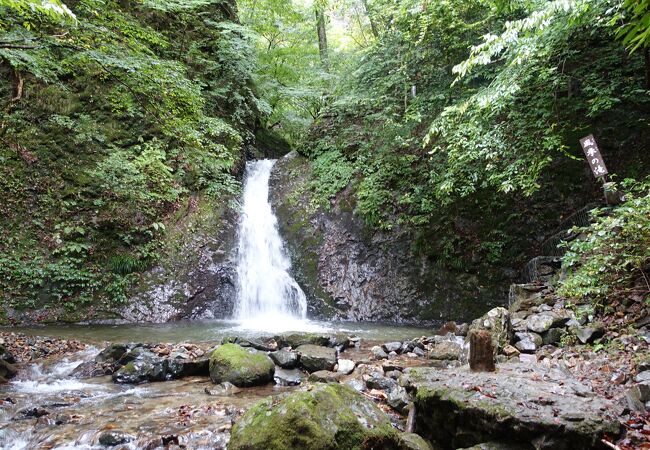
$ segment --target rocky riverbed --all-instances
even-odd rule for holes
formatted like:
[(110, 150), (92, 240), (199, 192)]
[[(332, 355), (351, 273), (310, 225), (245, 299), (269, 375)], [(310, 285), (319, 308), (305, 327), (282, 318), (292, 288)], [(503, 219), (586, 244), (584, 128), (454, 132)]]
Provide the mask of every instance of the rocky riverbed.
[[(1, 387), (0, 424), (0, 448), (167, 449), (177, 448), (244, 449), (490, 449), (649, 448), (650, 422), (650, 336), (643, 309), (628, 308), (623, 313), (598, 318), (587, 305), (568, 305), (555, 296), (551, 287), (539, 284), (513, 286), (510, 308), (496, 308), (470, 324), (449, 323), (425, 336), (385, 341), (361, 338), (351, 333), (288, 333), (272, 336), (232, 335), (195, 343), (108, 343), (95, 346), (68, 339), (35, 338), (13, 333), (3, 334), (4, 349), (0, 357), (9, 383)], [(487, 330), (496, 350), (497, 372), (477, 373), (468, 370), (468, 332)]]

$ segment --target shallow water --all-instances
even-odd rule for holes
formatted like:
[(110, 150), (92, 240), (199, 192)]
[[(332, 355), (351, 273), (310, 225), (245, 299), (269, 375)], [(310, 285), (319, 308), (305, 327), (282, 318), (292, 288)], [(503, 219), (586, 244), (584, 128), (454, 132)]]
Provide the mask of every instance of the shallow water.
[(231, 321), (210, 321), (202, 322), (190, 321), (161, 324), (88, 325), (50, 325), (35, 327), (22, 327), (0, 328), (0, 331), (11, 331), (24, 333), (30, 335), (50, 336), (65, 339), (76, 339), (86, 342), (98, 343), (108, 341), (117, 343), (122, 342), (156, 343), (205, 342), (220, 341), (223, 337), (235, 335), (247, 338), (294, 332), (318, 332), (329, 333), (342, 332), (357, 336), (368, 341), (385, 341), (410, 339), (427, 335), (432, 335), (433, 331), (432, 327), (427, 328), (386, 324), (355, 322), (328, 322), (306, 321), (295, 322), (293, 326), (277, 328), (273, 321), (251, 323)]
[[(157, 325), (63, 325), (9, 329), (31, 335), (49, 336), (68, 339), (73, 338), (99, 345), (62, 359), (26, 366), (11, 383), (0, 387), (0, 399), (11, 399), (14, 403), (0, 401), (0, 450), (52, 449), (60, 450), (73, 449), (92, 450), (106, 448), (98, 444), (100, 436), (107, 431), (116, 430), (132, 436), (136, 439), (118, 449), (125, 450), (166, 448), (164, 442), (178, 443), (192, 449), (225, 449), (229, 438), (229, 431), (235, 417), (263, 397), (280, 394), (297, 388), (271, 385), (245, 389), (236, 395), (225, 397), (211, 396), (205, 393), (206, 388), (213, 386), (206, 376), (134, 386), (114, 384), (108, 376), (82, 380), (70, 378), (70, 374), (78, 365), (95, 357), (104, 342), (215, 342), (232, 335), (244, 337), (271, 336), (277, 333), (252, 329), (256, 323), (216, 322), (185, 322)], [(432, 329), (402, 326), (364, 323), (329, 323), (313, 322), (296, 322), (296, 329), (331, 333), (342, 332), (362, 338), (362, 348), (351, 348), (344, 352), (345, 357), (356, 359), (365, 357), (371, 342), (409, 339), (432, 334)], [(43, 408), (50, 413), (39, 418), (21, 418), (21, 410)]]

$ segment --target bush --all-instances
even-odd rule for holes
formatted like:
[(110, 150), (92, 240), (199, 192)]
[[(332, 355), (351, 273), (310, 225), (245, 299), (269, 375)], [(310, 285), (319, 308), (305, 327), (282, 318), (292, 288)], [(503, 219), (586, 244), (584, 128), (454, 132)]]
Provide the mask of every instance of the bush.
[[(602, 303), (616, 296), (627, 294), (647, 295), (650, 291), (650, 283), (647, 273), (650, 262), (650, 178), (643, 182), (626, 180), (622, 185), (626, 193), (627, 201), (620, 206), (611, 209), (607, 208), (593, 210), (594, 223), (588, 227), (573, 229), (582, 235), (568, 245), (568, 251), (564, 257), (563, 264), (568, 270), (568, 276), (561, 284), (559, 294), (571, 298), (587, 298), (595, 303)], [(636, 280), (642, 280), (638, 286), (633, 285)]]

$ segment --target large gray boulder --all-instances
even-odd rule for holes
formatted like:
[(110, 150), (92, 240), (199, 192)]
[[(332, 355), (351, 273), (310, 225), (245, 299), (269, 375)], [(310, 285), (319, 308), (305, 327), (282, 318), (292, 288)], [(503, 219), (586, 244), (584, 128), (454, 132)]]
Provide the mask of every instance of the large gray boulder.
[(214, 350), (210, 356), (209, 368), (211, 381), (216, 384), (225, 382), (229, 382), (238, 387), (245, 387), (263, 385), (273, 381), (273, 377), (275, 370), (275, 366), (273, 362), (266, 354), (251, 348), (244, 348), (236, 344), (224, 344)]
[(300, 365), (310, 373), (323, 370), (333, 371), (337, 362), (336, 350), (331, 348), (308, 344), (299, 346), (296, 350), (300, 355)]

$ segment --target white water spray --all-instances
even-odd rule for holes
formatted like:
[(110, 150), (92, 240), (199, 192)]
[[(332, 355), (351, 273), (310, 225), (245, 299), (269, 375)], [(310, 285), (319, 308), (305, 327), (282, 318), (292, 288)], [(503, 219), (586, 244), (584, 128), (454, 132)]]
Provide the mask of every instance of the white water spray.
[(275, 160), (260, 160), (247, 163), (243, 199), (243, 209), (239, 229), (239, 240), (237, 265), (238, 287), (238, 303), (236, 307), (236, 318), (242, 322), (246, 328), (267, 329), (290, 329), (301, 323), (303, 329), (307, 306), (305, 294), (289, 273), (291, 266), (278, 230), (278, 224), (269, 202), (269, 179)]

